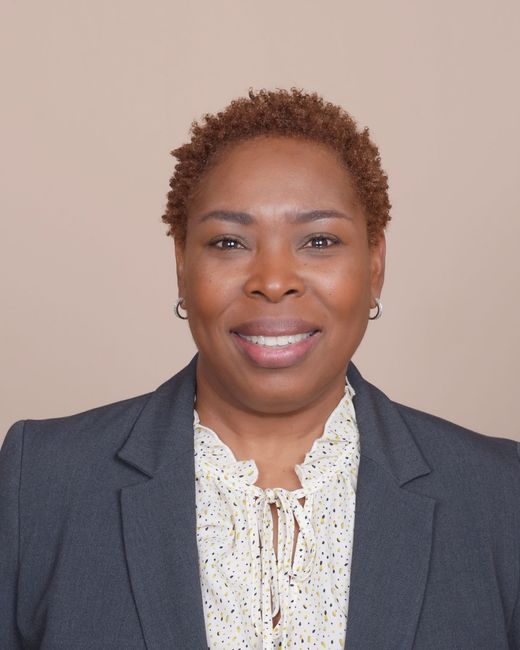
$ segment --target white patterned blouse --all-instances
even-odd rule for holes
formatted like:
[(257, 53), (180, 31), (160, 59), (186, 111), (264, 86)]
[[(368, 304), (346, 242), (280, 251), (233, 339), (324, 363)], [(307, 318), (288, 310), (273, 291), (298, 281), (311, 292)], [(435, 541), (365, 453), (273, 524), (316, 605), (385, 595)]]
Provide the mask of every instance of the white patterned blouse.
[[(322, 436), (315, 440), (303, 463), (294, 467), (302, 488), (291, 491), (281, 488), (263, 489), (256, 486), (258, 471), (253, 460), (237, 461), (229, 447), (222, 442), (214, 431), (202, 425), (195, 409), (194, 415), (197, 525), (197, 540), (205, 621), (208, 642), (210, 650), (258, 650), (344, 648), (346, 634), (355, 507), (355, 495), (359, 462), (359, 436), (352, 399), (355, 392), (347, 382), (344, 395), (327, 420)], [(273, 523), (270, 504), (275, 504), (278, 516), (277, 554), (273, 542)]]

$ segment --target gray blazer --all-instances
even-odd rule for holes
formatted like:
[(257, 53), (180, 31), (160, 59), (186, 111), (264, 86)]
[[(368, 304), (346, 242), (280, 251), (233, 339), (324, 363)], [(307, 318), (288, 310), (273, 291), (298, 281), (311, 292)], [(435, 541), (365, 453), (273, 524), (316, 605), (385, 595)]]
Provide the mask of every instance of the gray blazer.
[[(197, 650), (207, 648), (198, 569), (193, 456), (193, 412), (196, 356), (186, 368), (150, 393), (66, 417), (16, 422), (10, 429), (0, 454), (0, 649), (85, 650)], [(391, 401), (349, 365), (348, 377), (356, 392), (354, 400), (361, 440), (346, 649), (351, 650), (463, 650), (520, 648), (520, 484), (519, 445), (511, 440), (484, 436)]]

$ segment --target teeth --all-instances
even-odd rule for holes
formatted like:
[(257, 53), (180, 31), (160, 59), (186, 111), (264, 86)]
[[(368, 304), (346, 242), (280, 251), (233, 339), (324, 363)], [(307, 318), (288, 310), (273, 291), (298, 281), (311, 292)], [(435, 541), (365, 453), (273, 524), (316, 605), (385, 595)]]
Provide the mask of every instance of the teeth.
[(278, 347), (290, 345), (304, 340), (312, 335), (312, 331), (307, 333), (285, 336), (248, 336), (240, 334), (238, 335), (242, 338), (250, 342), (268, 347)]

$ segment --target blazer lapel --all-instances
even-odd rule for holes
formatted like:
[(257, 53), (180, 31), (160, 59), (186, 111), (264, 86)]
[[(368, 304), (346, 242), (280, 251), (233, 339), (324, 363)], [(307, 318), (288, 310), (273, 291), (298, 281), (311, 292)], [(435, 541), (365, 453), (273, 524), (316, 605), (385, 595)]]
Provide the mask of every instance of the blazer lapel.
[(195, 487), (193, 447), (193, 409), (195, 390), (195, 358), (183, 371), (160, 386), (150, 397), (125, 444), (118, 453), (118, 457), (144, 473), (143, 481), (121, 489), (121, 503), (124, 542), (131, 583), (146, 645), (149, 650), (207, 649), (203, 608), (200, 586), (196, 532)]
[(413, 486), (403, 487), (411, 481), (431, 471), (395, 405), (382, 393), (363, 379), (353, 364), (349, 364), (348, 377), (356, 392), (354, 402), (360, 435), (361, 455), (356, 493), (356, 506), (346, 644), (348, 650), (366, 650), (376, 648), (397, 648), (404, 650), (412, 647), (421, 608), (428, 572), (433, 530), (434, 499), (413, 492)]

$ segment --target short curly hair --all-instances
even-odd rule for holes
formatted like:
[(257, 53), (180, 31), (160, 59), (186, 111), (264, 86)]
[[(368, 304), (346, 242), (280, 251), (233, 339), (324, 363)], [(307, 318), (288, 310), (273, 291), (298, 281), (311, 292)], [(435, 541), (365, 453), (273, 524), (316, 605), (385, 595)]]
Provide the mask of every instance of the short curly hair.
[(382, 169), (378, 147), (370, 140), (368, 127), (360, 131), (354, 119), (343, 108), (326, 101), (316, 93), (308, 93), (296, 88), (286, 89), (250, 91), (247, 97), (235, 99), (222, 111), (215, 114), (205, 114), (201, 121), (192, 123), (190, 141), (170, 152), (177, 160), (167, 197), (167, 205), (162, 221), (170, 226), (167, 233), (183, 246), (185, 242), (189, 202), (201, 178), (215, 161), (218, 155), (231, 144), (265, 135), (295, 137), (327, 145), (338, 153), (353, 182), (357, 197), (366, 214), (368, 240), (371, 245), (376, 244), (390, 218), (390, 203), (388, 195), (388, 177)]

